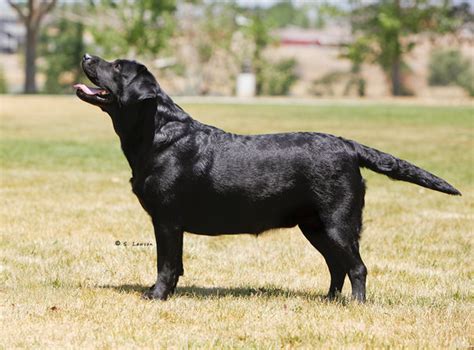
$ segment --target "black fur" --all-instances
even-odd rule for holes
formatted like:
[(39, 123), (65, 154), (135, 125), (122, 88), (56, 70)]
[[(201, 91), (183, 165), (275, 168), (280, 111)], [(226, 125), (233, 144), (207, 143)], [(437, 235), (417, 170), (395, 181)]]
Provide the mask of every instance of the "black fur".
[(120, 60), (109, 62), (93, 56), (87, 56), (82, 63), (84, 71), (93, 82), (110, 93), (106, 96), (89, 96), (78, 90), (78, 96), (85, 101), (99, 106), (111, 116), (114, 128), (120, 139), (122, 148), (132, 170), (132, 187), (141, 204), (151, 217), (154, 226), (157, 248), (157, 281), (146, 294), (147, 298), (166, 299), (175, 289), (179, 276), (183, 274), (182, 255), (183, 232), (210, 235), (248, 233), (256, 234), (273, 228), (299, 226), (304, 235), (325, 258), (331, 275), (331, 283), (328, 296), (333, 297), (341, 291), (346, 274), (350, 277), (353, 298), (363, 302), (366, 296), (365, 285), (367, 270), (359, 254), (359, 241), (364, 203), (365, 187), (359, 168), (366, 167), (396, 179), (412, 182), (428, 188), (451, 194), (461, 194), (443, 180), (407, 162), (357, 143), (327, 134), (303, 132), (252, 136), (232, 134), (194, 120), (168, 97), (160, 88), (154, 77), (144, 66), (132, 61)]

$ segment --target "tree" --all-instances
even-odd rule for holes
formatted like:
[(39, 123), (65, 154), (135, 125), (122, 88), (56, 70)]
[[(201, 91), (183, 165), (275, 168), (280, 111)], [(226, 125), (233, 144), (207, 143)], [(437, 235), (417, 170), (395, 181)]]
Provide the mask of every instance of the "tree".
[(352, 11), (350, 19), (353, 31), (358, 38), (353, 45), (358, 45), (360, 39), (368, 43), (367, 47), (368, 51), (364, 58), (367, 61), (378, 63), (386, 74), (388, 79), (391, 83), (392, 94), (396, 96), (405, 95), (407, 91), (402, 83), (401, 73), (403, 65), (403, 56), (414, 48), (417, 43), (411, 39), (413, 35), (422, 32), (431, 32), (444, 33), (452, 30), (456, 23), (455, 19), (449, 15), (449, 8), (445, 3), (441, 5), (431, 4), (429, 0), (410, 0), (406, 1), (396, 0), (380, 0), (379, 2), (363, 6), (358, 6)]
[(340, 57), (348, 59), (352, 62), (352, 66), (349, 72), (349, 80), (345, 88), (344, 95), (348, 95), (353, 87), (356, 87), (357, 93), (359, 97), (365, 96), (365, 90), (366, 82), (361, 73), (362, 65), (367, 58), (367, 55), (370, 50), (370, 43), (367, 39), (363, 37), (359, 37), (352, 43), (346, 47), (346, 51)]
[[(199, 94), (217, 93), (225, 93), (222, 89), (226, 83), (233, 81), (241, 62), (247, 50), (240, 45), (236, 45), (235, 38), (239, 38), (238, 32), (239, 27), (236, 21), (241, 11), (237, 4), (228, 2), (203, 2), (196, 4), (192, 4), (187, 14), (181, 14), (181, 22), (179, 26), (178, 40), (174, 41), (177, 50), (181, 56), (181, 61), (185, 64), (186, 75), (190, 83), (188, 89)], [(183, 46), (188, 48), (183, 50)]]
[[(273, 16), (267, 16), (267, 10), (258, 7), (250, 11), (250, 24), (246, 29), (248, 36), (253, 43), (254, 47), (252, 58), (252, 64), (256, 79), (256, 95), (284, 95), (288, 94), (292, 85), (297, 79), (295, 72), (296, 60), (290, 59), (285, 59), (278, 61), (271, 61), (266, 58), (264, 54), (265, 49), (270, 45), (275, 42), (275, 38), (271, 34), (271, 30), (277, 25), (279, 25)], [(280, 3), (271, 8), (276, 8), (277, 10), (274, 14), (280, 14)], [(286, 8), (287, 4), (283, 3), (283, 8)]]
[(299, 8), (294, 6), (292, 1), (279, 1), (265, 10), (266, 23), (271, 23), (273, 27), (282, 28), (290, 25), (295, 26), (306, 28), (310, 27), (310, 22), (305, 7)]
[[(80, 81), (83, 75), (79, 62), (86, 51), (83, 39), (84, 25), (81, 21), (71, 21), (59, 15), (49, 26), (47, 30), (42, 30), (39, 41), (40, 43), (39, 50), (40, 54), (44, 59), (45, 66), (40, 67), (45, 73), (46, 79), (43, 92), (48, 93), (69, 93), (71, 89), (71, 85)], [(79, 9), (74, 5), (73, 9), (79, 12)]]
[(158, 1), (154, 0), (102, 0), (100, 1), (91, 1), (91, 10), (97, 18), (97, 24), (91, 28), (95, 44), (103, 50), (102, 54), (111, 55), (115, 57), (130, 55), (140, 55), (155, 54), (165, 47), (174, 29), (174, 21), (173, 14), (176, 10), (176, 0), (162, 0)]
[(271, 35), (269, 33), (269, 29), (266, 23), (263, 18), (263, 10), (256, 8), (254, 13), (252, 17), (252, 22), (249, 28), (250, 37), (251, 37), (255, 45), (252, 59), (256, 78), (256, 95), (262, 95), (263, 81), (264, 80), (263, 73), (263, 68), (267, 63), (262, 55), (265, 48), (271, 43), (272, 39)]
[(42, 20), (47, 13), (51, 11), (56, 4), (56, 0), (45, 1), (35, 0), (29, 0), (25, 4), (11, 0), (7, 0), (10, 5), (18, 14), (26, 29), (25, 60), (25, 74), (24, 93), (36, 93), (37, 89), (36, 84), (36, 67), (37, 49), (38, 35), (41, 23)]

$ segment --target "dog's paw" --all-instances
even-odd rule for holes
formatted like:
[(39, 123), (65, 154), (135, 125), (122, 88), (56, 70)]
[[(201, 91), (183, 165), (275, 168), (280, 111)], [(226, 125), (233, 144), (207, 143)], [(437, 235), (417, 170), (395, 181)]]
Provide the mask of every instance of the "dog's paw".
[(167, 298), (167, 296), (162, 294), (163, 293), (157, 293), (152, 289), (150, 289), (142, 294), (141, 298), (145, 300), (158, 300), (165, 301)]
[(165, 288), (156, 287), (156, 285), (153, 285), (146, 291), (142, 294), (142, 299), (147, 300), (160, 300), (165, 301), (171, 293)]

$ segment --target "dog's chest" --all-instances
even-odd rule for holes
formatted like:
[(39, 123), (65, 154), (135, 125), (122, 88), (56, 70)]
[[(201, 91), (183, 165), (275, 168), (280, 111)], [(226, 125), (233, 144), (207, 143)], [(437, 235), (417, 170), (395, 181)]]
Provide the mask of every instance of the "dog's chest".
[(144, 196), (144, 185), (145, 181), (139, 177), (135, 176), (137, 177), (131, 177), (130, 179), (130, 183), (132, 188), (132, 192), (136, 195), (140, 203), (144, 210), (148, 212), (151, 216), (150, 208), (146, 204)]
[(134, 175), (130, 180), (132, 191), (137, 197), (140, 203), (144, 209), (150, 215), (154, 215), (157, 211), (161, 211), (164, 209), (166, 209), (168, 201), (166, 199), (170, 196), (165, 194), (168, 192), (162, 188), (160, 180), (158, 181), (159, 177), (148, 174), (146, 175), (141, 174), (137, 175)]

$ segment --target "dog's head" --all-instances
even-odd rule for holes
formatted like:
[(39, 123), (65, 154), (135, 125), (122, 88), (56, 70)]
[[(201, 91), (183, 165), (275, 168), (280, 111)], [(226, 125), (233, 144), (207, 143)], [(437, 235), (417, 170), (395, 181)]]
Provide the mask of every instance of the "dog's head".
[(119, 107), (132, 105), (148, 99), (152, 99), (157, 97), (160, 89), (157, 81), (144, 65), (133, 61), (121, 59), (109, 62), (99, 57), (85, 54), (81, 62), (83, 70), (87, 76), (97, 87), (89, 87), (83, 84), (75, 84), (76, 94), (81, 100), (105, 109), (113, 107)]

